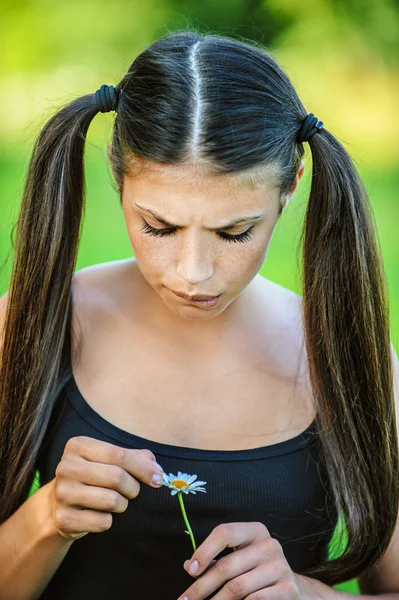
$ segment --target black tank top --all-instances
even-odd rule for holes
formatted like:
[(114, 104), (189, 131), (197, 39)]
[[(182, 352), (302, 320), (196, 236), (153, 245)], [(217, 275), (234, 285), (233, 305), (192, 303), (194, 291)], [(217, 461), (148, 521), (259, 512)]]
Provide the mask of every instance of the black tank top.
[[(198, 475), (198, 480), (206, 481), (205, 492), (183, 494), (185, 509), (198, 547), (220, 523), (259, 521), (266, 526), (270, 534), (280, 542), (291, 569), (299, 574), (328, 557), (328, 546), (337, 522), (337, 513), (333, 503), (327, 476), (320, 459), (321, 450), (315, 421), (301, 434), (291, 439), (267, 446), (243, 450), (209, 450), (163, 444), (131, 434), (111, 424), (92, 409), (82, 396), (72, 375), (58, 397), (36, 464), (43, 486), (55, 477), (55, 471), (68, 440), (76, 436), (88, 436), (127, 448), (151, 450), (167, 474), (181, 472)], [(125, 513), (113, 513), (113, 524), (109, 530), (99, 533), (91, 533), (74, 542), (42, 595), (41, 600), (113, 600), (130, 598), (148, 600), (175, 600), (195, 581), (183, 568), (183, 563), (192, 556), (193, 550), (177, 497), (165, 486), (156, 489), (142, 483), (139, 495), (130, 501)], [(229, 554), (233, 549), (225, 549), (216, 558)]]

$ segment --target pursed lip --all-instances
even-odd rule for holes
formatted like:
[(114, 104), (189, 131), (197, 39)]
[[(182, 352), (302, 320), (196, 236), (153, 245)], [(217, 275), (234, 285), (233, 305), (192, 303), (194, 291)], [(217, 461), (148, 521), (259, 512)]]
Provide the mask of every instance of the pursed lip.
[(177, 292), (175, 292), (171, 290), (176, 295), (188, 300), (193, 301), (203, 301), (212, 300), (220, 296), (221, 294), (217, 296), (212, 296), (200, 295), (192, 296)]

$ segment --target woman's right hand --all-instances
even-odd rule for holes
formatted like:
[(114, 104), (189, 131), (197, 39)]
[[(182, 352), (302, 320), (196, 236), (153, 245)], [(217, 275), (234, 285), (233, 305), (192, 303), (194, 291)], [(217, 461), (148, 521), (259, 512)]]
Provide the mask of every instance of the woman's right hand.
[(112, 526), (112, 513), (121, 513), (125, 511), (130, 499), (136, 498), (140, 491), (140, 481), (155, 487), (162, 487), (152, 481), (153, 474), (163, 474), (153, 463), (156, 459), (153, 453), (147, 449), (141, 450), (126, 449), (109, 443), (84, 436), (70, 438), (65, 447), (63, 455), (56, 469), (56, 476), (51, 483), (52, 488), (49, 495), (51, 505), (50, 509), (54, 524), (59, 534), (66, 539), (76, 540), (91, 532), (103, 532)]

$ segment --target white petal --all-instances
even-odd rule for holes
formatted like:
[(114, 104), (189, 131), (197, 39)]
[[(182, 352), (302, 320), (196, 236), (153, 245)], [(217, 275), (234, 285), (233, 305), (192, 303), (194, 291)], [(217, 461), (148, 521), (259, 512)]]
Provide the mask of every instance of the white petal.
[(187, 483), (191, 484), (197, 479), (197, 475), (193, 475), (187, 479)]
[(206, 492), (205, 488), (193, 486), (189, 488), (189, 491), (202, 491)]
[(178, 492), (178, 490), (174, 489), (171, 493), (172, 496), (177, 494)]

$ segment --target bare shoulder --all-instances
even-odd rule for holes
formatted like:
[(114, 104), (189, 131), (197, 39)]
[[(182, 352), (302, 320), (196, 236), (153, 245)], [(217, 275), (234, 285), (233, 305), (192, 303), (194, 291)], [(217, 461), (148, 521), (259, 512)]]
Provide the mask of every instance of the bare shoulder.
[(2, 361), (2, 349), (4, 344), (3, 340), (4, 336), (5, 322), (7, 309), (8, 297), (8, 291), (7, 293), (0, 297), (0, 364)]
[(0, 298), (0, 349), (1, 347), (1, 341), (4, 329), (4, 324), (6, 316), (8, 297), (8, 292), (7, 292), (2, 296)]
[(0, 319), (4, 319), (5, 317), (7, 305), (8, 293), (7, 291), (3, 296), (0, 297)]
[(73, 301), (78, 303), (89, 300), (95, 304), (96, 300), (100, 306), (105, 302), (111, 301), (113, 296), (112, 292), (116, 284), (120, 285), (121, 281), (131, 272), (134, 261), (130, 259), (113, 261), (93, 265), (80, 269), (74, 273), (73, 282)]
[(306, 385), (310, 389), (307, 358), (303, 322), (303, 299), (301, 295), (273, 281), (258, 275), (258, 281), (260, 304), (259, 322), (267, 316), (269, 322), (262, 335), (268, 345), (272, 347), (274, 356), (280, 371), (286, 375), (287, 380), (293, 379)]
[(298, 335), (298, 331), (301, 329), (302, 319), (302, 296), (291, 290), (258, 274), (257, 278), (261, 289), (263, 288), (263, 296), (266, 302), (271, 301), (271, 307), (277, 317), (279, 317), (280, 322), (284, 321), (286, 330), (290, 332), (294, 335)]
[(6, 311), (9, 294), (8, 290), (5, 294), (0, 297), (0, 317), (2, 317), (4, 318)]
[(126, 269), (125, 261), (114, 261), (92, 265), (75, 271), (72, 282), (72, 342), (74, 367), (80, 362), (83, 349), (86, 357), (92, 355), (96, 345), (103, 345), (104, 341), (113, 337), (112, 332), (116, 317), (120, 315), (120, 309), (117, 302), (116, 288), (127, 278), (123, 276)]
[(79, 270), (74, 273), (72, 289), (72, 298), (74, 313), (74, 318), (79, 322), (80, 326), (86, 328), (92, 323), (98, 323), (99, 319), (104, 320), (108, 313), (112, 313), (119, 310), (118, 299), (120, 295), (118, 291), (123, 285), (127, 286), (129, 281), (129, 274), (132, 269), (132, 261), (128, 259), (124, 260), (114, 261), (92, 265)]

